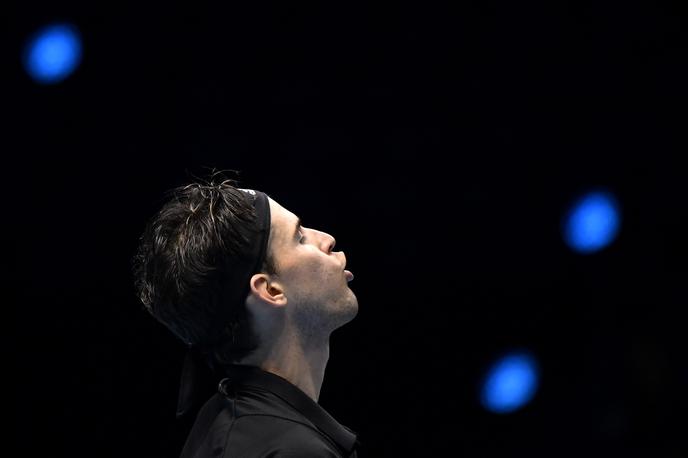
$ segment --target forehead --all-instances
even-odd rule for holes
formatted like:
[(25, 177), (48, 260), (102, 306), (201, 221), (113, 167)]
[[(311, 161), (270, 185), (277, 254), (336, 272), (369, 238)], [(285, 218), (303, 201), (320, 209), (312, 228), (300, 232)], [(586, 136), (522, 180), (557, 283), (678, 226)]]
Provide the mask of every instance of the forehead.
[(280, 243), (284, 243), (290, 240), (297, 220), (297, 216), (285, 208), (273, 199), (268, 196), (271, 215), (271, 235), (276, 242)]

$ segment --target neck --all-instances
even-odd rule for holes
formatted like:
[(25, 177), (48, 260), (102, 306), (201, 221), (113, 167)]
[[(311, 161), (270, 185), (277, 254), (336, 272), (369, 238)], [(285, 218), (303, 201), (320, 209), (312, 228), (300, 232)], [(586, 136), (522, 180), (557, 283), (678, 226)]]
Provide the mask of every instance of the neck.
[(323, 382), (326, 367), (329, 357), (329, 336), (315, 341), (305, 342), (292, 333), (271, 344), (268, 350), (258, 351), (243, 360), (239, 364), (256, 366), (266, 371), (277, 375), (285, 379), (297, 387), (317, 403)]

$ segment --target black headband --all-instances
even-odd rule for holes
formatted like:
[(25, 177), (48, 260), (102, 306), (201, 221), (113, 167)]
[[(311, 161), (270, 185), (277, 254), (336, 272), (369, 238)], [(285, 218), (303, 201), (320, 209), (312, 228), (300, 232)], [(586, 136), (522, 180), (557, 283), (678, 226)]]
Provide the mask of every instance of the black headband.
[(243, 307), (250, 290), (250, 280), (253, 275), (260, 272), (266, 256), (271, 224), (271, 217), (268, 197), (266, 193), (249, 189), (238, 188), (250, 201), (254, 207), (256, 216), (254, 228), (250, 231), (248, 249), (245, 255), (236, 259), (228, 280), (228, 288), (229, 296), (226, 301), (226, 305), (217, 310), (210, 330), (200, 341), (187, 343), (189, 347), (183, 368), (180, 384), (177, 411), (177, 419), (181, 417), (191, 410), (199, 400), (201, 386), (208, 377), (208, 354), (215, 348), (224, 343), (226, 339), (236, 337), (224, 335), (224, 331), (228, 322), (239, 307)]

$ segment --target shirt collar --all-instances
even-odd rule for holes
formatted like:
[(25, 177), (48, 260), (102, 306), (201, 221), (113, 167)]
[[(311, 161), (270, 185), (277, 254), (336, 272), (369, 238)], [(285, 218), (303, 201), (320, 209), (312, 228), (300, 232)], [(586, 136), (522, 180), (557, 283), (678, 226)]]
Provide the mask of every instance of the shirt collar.
[(355, 432), (339, 423), (317, 403), (296, 386), (284, 378), (255, 366), (232, 364), (226, 367), (228, 378), (233, 384), (260, 388), (271, 392), (284, 400), (303, 415), (319, 429), (339, 445), (348, 455), (359, 442)]

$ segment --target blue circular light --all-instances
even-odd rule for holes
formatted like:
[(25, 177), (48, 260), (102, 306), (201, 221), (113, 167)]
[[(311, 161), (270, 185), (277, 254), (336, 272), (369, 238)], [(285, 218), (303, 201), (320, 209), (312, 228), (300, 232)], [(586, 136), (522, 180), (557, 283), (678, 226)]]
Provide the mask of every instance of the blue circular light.
[(538, 368), (534, 358), (525, 352), (518, 352), (507, 355), (496, 362), (488, 372), (483, 383), (480, 397), (483, 407), (492, 412), (502, 414), (512, 412), (522, 407), (532, 399), (537, 389), (539, 382)]
[(605, 192), (590, 192), (574, 204), (570, 210), (565, 221), (564, 234), (565, 242), (574, 250), (580, 253), (586, 254), (598, 251), (605, 247), (613, 241), (619, 231), (620, 221), (618, 206), (612, 195)]
[(40, 29), (28, 40), (24, 50), (23, 63), (27, 73), (39, 84), (54, 84), (62, 81), (70, 75), (77, 67), (81, 61), (82, 47), (78, 31), (72, 24), (53, 24)]

